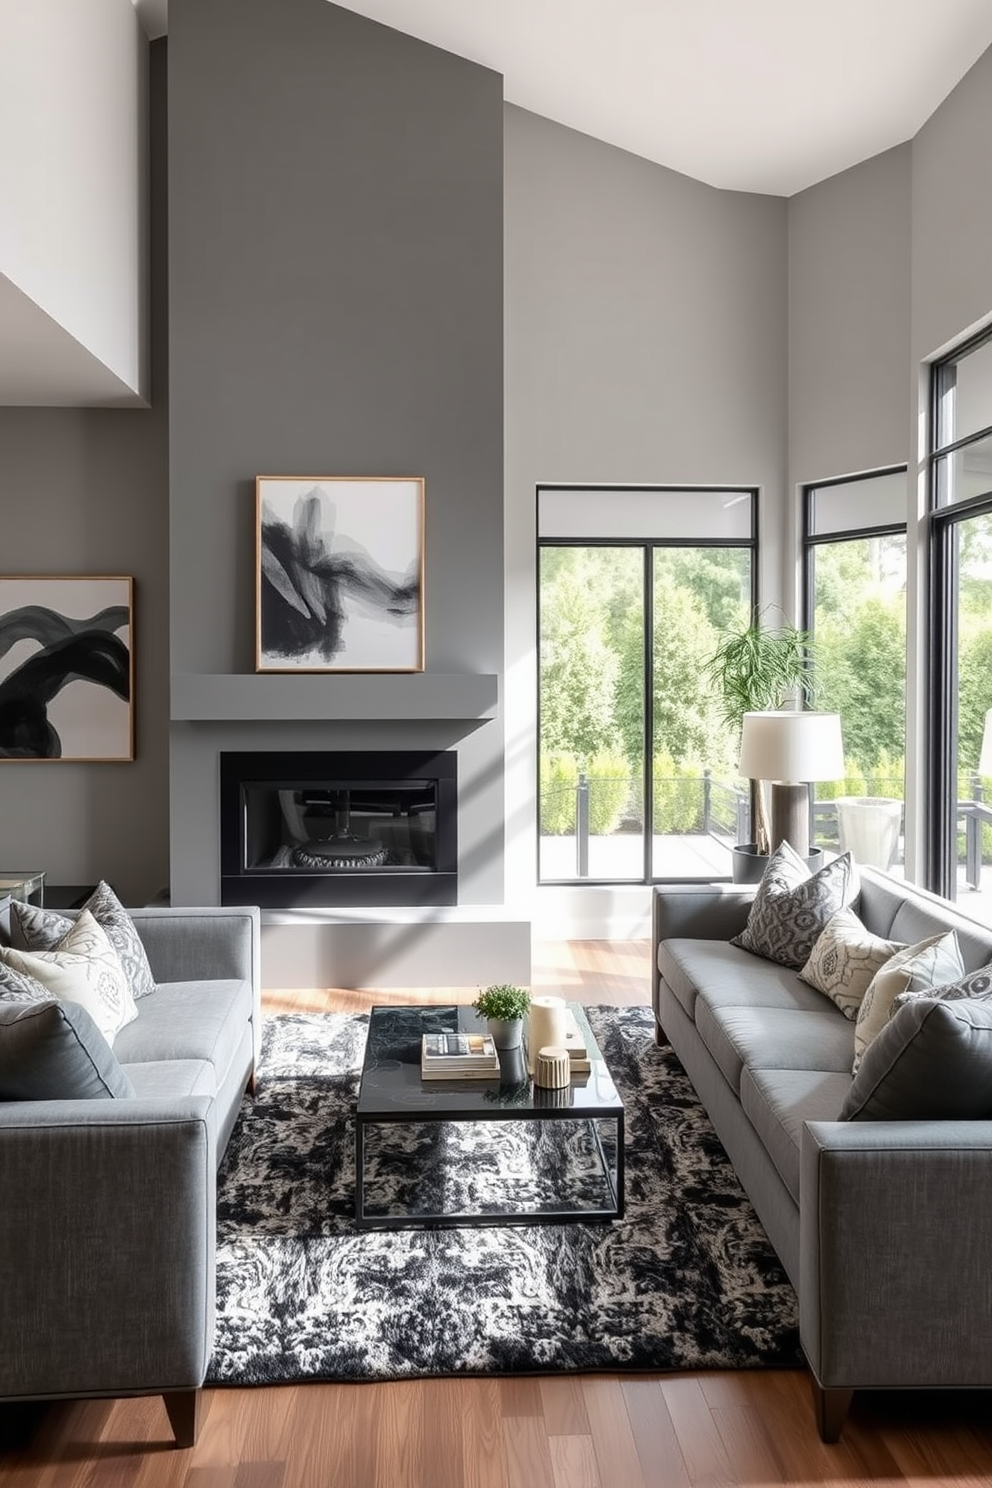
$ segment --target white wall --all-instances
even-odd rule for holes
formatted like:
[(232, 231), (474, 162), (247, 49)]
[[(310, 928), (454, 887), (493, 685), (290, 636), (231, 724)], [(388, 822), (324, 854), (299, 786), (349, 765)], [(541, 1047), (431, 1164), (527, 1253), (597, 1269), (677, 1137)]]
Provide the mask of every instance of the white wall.
[[(0, 177), (0, 303), (18, 311), (19, 345), (0, 334), (0, 394), (3, 402), (120, 403), (148, 398), (147, 292), (147, 44), (129, 0), (0, 0)], [(25, 308), (17, 293), (36, 307), (34, 341), (24, 320)], [(24, 377), (25, 360), (34, 349), (30, 377)], [(20, 370), (20, 381), (4, 374)]]

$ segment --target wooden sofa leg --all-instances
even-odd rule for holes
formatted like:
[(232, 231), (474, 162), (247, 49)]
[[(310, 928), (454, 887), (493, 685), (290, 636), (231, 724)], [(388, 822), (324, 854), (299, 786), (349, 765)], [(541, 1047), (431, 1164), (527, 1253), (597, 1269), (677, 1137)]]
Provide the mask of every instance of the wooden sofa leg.
[(670, 1041), (663, 1027), (656, 1019), (654, 1030), (654, 1042), (657, 1047), (664, 1047), (669, 1045)]
[(853, 1397), (853, 1389), (841, 1388), (824, 1388), (811, 1376), (814, 1404), (818, 1431), (822, 1441), (826, 1443), (837, 1443)]
[(177, 1447), (184, 1448), (195, 1446), (198, 1437), (202, 1391), (197, 1389), (164, 1392), (163, 1399), (174, 1435)]

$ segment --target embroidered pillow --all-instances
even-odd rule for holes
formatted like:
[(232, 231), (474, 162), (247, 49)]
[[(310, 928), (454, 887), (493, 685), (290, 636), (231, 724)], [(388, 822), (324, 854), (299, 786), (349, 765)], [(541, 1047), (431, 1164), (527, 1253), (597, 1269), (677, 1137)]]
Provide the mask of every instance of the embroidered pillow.
[(26, 952), (11, 948), (0, 948), (0, 959), (15, 970), (32, 978), (60, 1000), (76, 1002), (85, 1008), (110, 1046), (120, 1029), (137, 1017), (137, 1010), (117, 954), (106, 933), (87, 910), (83, 910), (54, 951)]
[(853, 1073), (857, 1074), (866, 1049), (885, 1026), (892, 1013), (896, 996), (909, 991), (925, 991), (953, 982), (964, 973), (955, 931), (949, 931), (928, 938), (897, 953), (876, 973), (861, 1002), (855, 1028), (855, 1047)]
[(788, 842), (783, 842), (771, 857), (755, 896), (746, 927), (731, 943), (765, 958), (800, 971), (809, 959), (817, 939), (833, 916), (856, 899), (860, 883), (850, 852), (833, 860), (813, 874)]
[(908, 990), (897, 995), (893, 1003), (893, 1015), (902, 1006), (921, 999), (953, 1001), (965, 999), (979, 1001), (992, 1001), (992, 965), (987, 965), (948, 984), (930, 989)]
[(87, 1011), (77, 1003), (48, 999), (44, 1004), (0, 1002), (0, 1101), (29, 1100), (90, 1099), (134, 1096), (132, 1084)]
[[(101, 881), (83, 906), (105, 930), (117, 954), (130, 986), (132, 996), (137, 999), (154, 991), (155, 983), (144, 948), (132, 919), (106, 881)], [(49, 951), (54, 949), (73, 924), (73, 919), (15, 900), (11, 905), (11, 936), (14, 946), (27, 951)]]
[(52, 1000), (52, 994), (41, 984), (32, 977), (13, 968), (0, 960), (0, 1002), (46, 1002)]
[(830, 998), (851, 1021), (855, 1020), (863, 997), (876, 972), (898, 951), (905, 948), (904, 943), (883, 939), (870, 932), (851, 909), (843, 909), (830, 920), (816, 941), (809, 959), (799, 974), (802, 979)]
[(992, 1004), (971, 1000), (943, 1000), (921, 997), (898, 1009), (868, 1048), (840, 1112), (841, 1120), (972, 1120), (992, 1118)]

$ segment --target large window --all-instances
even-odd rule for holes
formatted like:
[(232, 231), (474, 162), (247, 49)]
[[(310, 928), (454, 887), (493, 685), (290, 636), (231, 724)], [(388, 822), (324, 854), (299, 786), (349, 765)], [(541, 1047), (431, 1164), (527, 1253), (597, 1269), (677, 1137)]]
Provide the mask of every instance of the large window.
[(804, 542), (807, 628), (813, 633), (817, 660), (817, 708), (840, 713), (844, 745), (845, 779), (816, 785), (814, 812), (816, 844), (853, 852), (857, 860), (899, 872), (904, 862), (903, 814), (905, 767), (906, 650), (906, 470), (901, 468), (808, 487), (805, 493)]
[(543, 882), (641, 882), (730, 876), (730, 847), (737, 840), (748, 797), (736, 777), (736, 741), (720, 720), (713, 689), (702, 670), (722, 628), (746, 621), (754, 606), (755, 492), (741, 489), (697, 490), (542, 487), (538, 493), (539, 626), (539, 879)]
[(930, 886), (960, 901), (965, 909), (985, 920), (992, 919), (992, 725), (987, 716), (992, 706), (992, 338), (986, 333), (932, 367), (929, 465), (932, 617), (929, 713), (929, 810), (928, 879)]

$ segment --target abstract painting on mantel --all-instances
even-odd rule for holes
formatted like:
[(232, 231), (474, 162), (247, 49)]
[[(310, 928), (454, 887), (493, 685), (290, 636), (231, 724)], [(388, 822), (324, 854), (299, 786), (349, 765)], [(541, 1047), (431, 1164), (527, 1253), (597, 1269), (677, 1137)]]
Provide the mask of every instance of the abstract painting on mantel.
[(0, 761), (129, 761), (133, 759), (133, 721), (132, 578), (123, 576), (0, 576)]
[(256, 480), (256, 672), (416, 672), (424, 669), (423, 579), (424, 561), (424, 478), (258, 476)]

